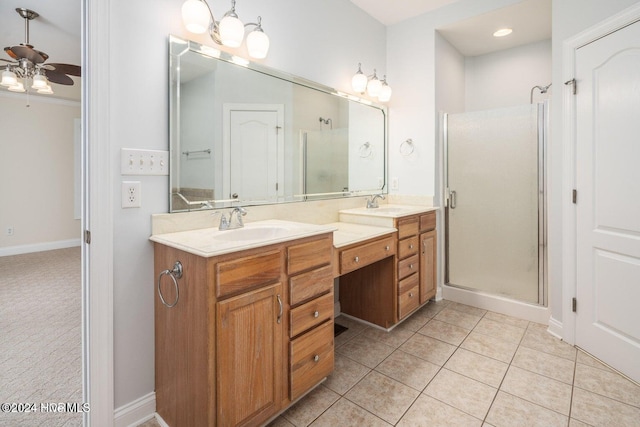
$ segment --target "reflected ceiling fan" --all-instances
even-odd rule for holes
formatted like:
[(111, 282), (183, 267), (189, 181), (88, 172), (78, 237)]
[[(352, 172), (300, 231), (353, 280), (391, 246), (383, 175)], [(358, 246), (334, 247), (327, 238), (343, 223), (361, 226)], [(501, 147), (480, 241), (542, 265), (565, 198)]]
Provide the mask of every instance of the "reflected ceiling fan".
[(4, 69), (0, 85), (7, 87), (9, 91), (18, 92), (24, 92), (28, 90), (31, 80), (31, 88), (42, 94), (53, 94), (49, 82), (64, 85), (73, 85), (74, 81), (68, 76), (81, 76), (81, 67), (76, 65), (57, 63), (44, 63), (50, 57), (45, 53), (34, 48), (29, 42), (29, 22), (40, 15), (34, 11), (24, 8), (16, 8), (16, 12), (25, 20), (25, 43), (4, 48), (5, 52), (13, 59), (11, 60), (0, 58), (0, 61), (7, 62), (4, 65), (0, 64), (0, 69)]

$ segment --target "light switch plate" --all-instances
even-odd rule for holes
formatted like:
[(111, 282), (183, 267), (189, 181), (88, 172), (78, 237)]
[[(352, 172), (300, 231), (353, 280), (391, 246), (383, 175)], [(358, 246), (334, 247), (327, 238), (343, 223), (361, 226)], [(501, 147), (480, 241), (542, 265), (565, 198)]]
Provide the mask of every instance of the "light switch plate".
[(169, 175), (169, 151), (121, 148), (121, 175)]

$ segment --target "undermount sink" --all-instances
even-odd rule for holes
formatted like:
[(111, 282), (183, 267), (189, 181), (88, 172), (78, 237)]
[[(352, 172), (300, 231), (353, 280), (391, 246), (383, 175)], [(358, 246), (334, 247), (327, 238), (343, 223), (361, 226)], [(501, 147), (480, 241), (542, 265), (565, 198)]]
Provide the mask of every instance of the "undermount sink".
[(237, 241), (260, 240), (283, 237), (291, 233), (291, 228), (273, 225), (266, 225), (264, 226), (260, 226), (241, 228), (230, 230), (222, 231), (218, 233), (213, 237), (215, 240), (228, 241)]

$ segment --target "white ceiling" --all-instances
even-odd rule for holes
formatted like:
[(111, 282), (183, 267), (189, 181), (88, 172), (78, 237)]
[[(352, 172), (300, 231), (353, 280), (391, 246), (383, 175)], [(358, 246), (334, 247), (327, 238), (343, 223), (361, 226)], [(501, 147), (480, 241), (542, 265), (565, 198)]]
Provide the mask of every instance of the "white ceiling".
[[(551, 0), (524, 0), (514, 5), (462, 21), (457, 22), (438, 29), (443, 36), (465, 56), (475, 56), (551, 38)], [(401, 1), (379, 0), (349, 0), (386, 26), (392, 25), (402, 21), (437, 9), (460, 0), (405, 0)], [(499, 38), (492, 37), (493, 32), (504, 27), (512, 28), (513, 32), (510, 36)]]

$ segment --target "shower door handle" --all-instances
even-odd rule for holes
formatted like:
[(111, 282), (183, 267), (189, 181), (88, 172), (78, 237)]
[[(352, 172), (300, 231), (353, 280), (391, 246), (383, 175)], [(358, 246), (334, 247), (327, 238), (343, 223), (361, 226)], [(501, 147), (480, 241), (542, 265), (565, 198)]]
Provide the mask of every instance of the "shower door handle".
[(451, 209), (455, 209), (456, 207), (456, 191), (450, 191), (449, 202), (449, 206)]

